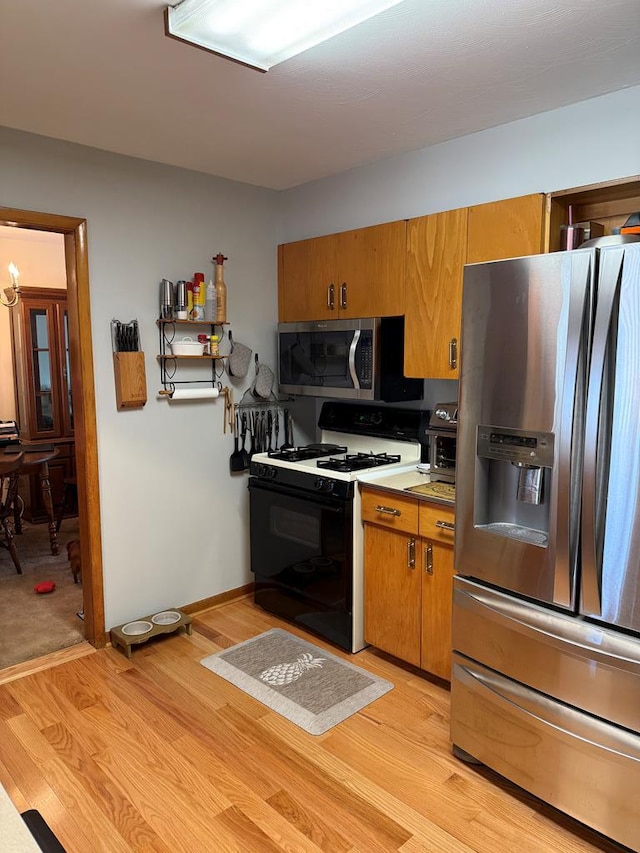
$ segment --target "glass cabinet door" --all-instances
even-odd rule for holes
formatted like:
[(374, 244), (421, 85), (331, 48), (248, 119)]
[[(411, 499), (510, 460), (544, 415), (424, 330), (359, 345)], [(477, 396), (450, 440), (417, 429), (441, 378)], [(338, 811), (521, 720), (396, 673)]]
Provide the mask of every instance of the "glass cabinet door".
[(71, 387), (69, 340), (69, 323), (65, 291), (58, 293), (53, 289), (37, 288), (25, 288), (20, 303), (19, 313), (13, 317), (14, 356), (18, 383), (18, 405), (21, 435), (28, 440), (65, 438), (73, 436), (73, 407)]

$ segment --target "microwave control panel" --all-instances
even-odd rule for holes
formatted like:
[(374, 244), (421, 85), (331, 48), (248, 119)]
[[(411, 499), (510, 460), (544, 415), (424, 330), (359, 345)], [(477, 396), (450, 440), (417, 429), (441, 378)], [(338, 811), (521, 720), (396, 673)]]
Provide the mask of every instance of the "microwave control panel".
[(370, 389), (373, 384), (373, 334), (371, 330), (362, 330), (360, 339), (356, 353), (356, 369), (361, 388)]

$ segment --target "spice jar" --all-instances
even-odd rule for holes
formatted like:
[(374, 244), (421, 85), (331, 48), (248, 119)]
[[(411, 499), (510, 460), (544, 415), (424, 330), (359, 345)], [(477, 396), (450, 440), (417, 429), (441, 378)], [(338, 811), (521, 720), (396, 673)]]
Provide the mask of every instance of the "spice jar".
[(204, 345), (203, 354), (209, 354), (209, 337), (205, 334), (198, 334), (198, 342)]

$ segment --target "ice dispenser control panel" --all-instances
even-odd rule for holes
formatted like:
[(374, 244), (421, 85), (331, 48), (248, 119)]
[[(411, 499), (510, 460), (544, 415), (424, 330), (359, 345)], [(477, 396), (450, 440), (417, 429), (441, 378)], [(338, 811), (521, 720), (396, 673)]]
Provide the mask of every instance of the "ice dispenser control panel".
[(486, 458), (512, 462), (519, 465), (552, 468), (554, 459), (554, 433), (540, 432), (534, 432), (479, 425), (477, 435), (477, 455), (482, 458)]

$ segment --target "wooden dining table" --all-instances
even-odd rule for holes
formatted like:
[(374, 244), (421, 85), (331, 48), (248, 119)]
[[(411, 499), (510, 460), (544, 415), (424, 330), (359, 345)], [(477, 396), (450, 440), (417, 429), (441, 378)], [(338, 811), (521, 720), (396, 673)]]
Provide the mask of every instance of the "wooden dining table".
[[(57, 535), (55, 518), (48, 463), (60, 454), (55, 446), (44, 449), (24, 444), (6, 446), (0, 450), (0, 457), (10, 459), (20, 452), (24, 453), (23, 460), (19, 470), (19, 476), (28, 475), (36, 473), (40, 484), (42, 498), (46, 513), (49, 533), (50, 547), (52, 555), (58, 555), (60, 550)], [(22, 534), (22, 522), (17, 499), (14, 505), (14, 526), (16, 534)]]

